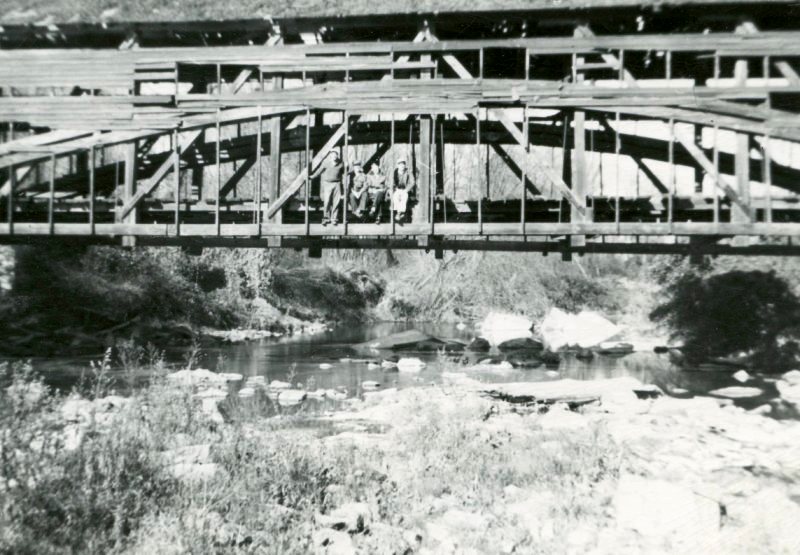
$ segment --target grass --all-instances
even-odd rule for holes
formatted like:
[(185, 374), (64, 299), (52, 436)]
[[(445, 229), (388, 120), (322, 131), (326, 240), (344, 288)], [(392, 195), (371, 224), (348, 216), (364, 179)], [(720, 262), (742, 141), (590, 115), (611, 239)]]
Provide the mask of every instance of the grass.
[[(420, 538), (435, 550), (441, 541), (425, 525), (466, 512), (487, 515), (479, 527), (452, 533), (459, 545), (491, 552), (510, 536), (522, 551), (544, 551), (555, 546), (557, 535), (544, 542), (532, 536), (527, 524), (503, 515), (509, 487), (552, 493), (538, 507), (558, 531), (579, 522), (601, 523), (607, 501), (595, 486), (615, 479), (621, 453), (600, 429), (593, 428), (566, 436), (548, 434), (514, 414), (516, 426), (505, 426), (507, 414), (494, 415), (489, 401), (438, 388), (402, 399), (395, 422), (376, 443), (339, 441), (331, 425), (310, 425), (316, 415), (304, 412), (268, 418), (282, 410), (270, 405), (267, 399), (226, 401), (237, 405), (236, 418), (222, 425), (211, 423), (197, 410), (189, 391), (172, 387), (163, 379), (163, 368), (153, 370), (149, 386), (137, 391), (113, 420), (91, 423), (77, 448), (65, 451), (62, 438), (69, 425), (60, 417), (66, 398), (47, 391), (27, 367), (5, 367), (0, 395), (1, 483), (6, 490), (0, 498), (0, 552), (18, 553), (107, 552), (210, 553), (256, 552), (275, 553), (306, 553), (313, 549), (312, 541), (320, 516), (347, 502), (364, 502), (372, 515), (364, 529), (351, 537), (363, 552), (403, 552)], [(219, 472), (205, 483), (176, 480), (165, 464), (163, 452), (181, 445), (209, 444)], [(107, 392), (90, 387), (98, 396)]]

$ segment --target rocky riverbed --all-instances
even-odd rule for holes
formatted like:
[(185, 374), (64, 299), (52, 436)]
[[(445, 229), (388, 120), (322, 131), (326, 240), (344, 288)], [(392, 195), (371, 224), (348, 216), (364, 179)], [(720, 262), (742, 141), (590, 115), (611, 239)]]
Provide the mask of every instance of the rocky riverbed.
[[(676, 399), (631, 378), (588, 381), (558, 380), (541, 383), (480, 383), (464, 375), (439, 385), (365, 392), (361, 398), (341, 400), (334, 410), (301, 403), (308, 394), (290, 385), (247, 381), (254, 395), (236, 396), (242, 376), (184, 369), (128, 399), (110, 396), (92, 400), (73, 398), (56, 401), (65, 450), (78, 453), (101, 437), (143, 429), (138, 421), (157, 427), (180, 415), (191, 423), (159, 432), (158, 448), (149, 454), (162, 477), (183, 484), (176, 507), (188, 501), (192, 510), (148, 515), (126, 544), (132, 552), (159, 551), (167, 545), (192, 548), (199, 537), (210, 546), (274, 549), (279, 524), (292, 530), (288, 552), (345, 553), (586, 553), (675, 553), (698, 552), (741, 553), (797, 553), (800, 545), (800, 422), (766, 417), (764, 409), (745, 411), (726, 400), (707, 397)], [(46, 394), (40, 386), (16, 384), (4, 394), (21, 402), (32, 402)], [(795, 403), (800, 371), (780, 377), (778, 389), (788, 394), (780, 403)], [(297, 474), (271, 474), (269, 485), (258, 486), (257, 469), (283, 464)], [(285, 497), (298, 486), (296, 480), (322, 480), (308, 499)], [(244, 516), (229, 505), (231, 493), (265, 520)], [(296, 403), (279, 403), (285, 392), (296, 392)], [(207, 498), (200, 506), (189, 500), (201, 491)], [(3, 489), (14, 493), (21, 484), (5, 481)], [(260, 486), (268, 496), (255, 504)], [(169, 528), (172, 518), (181, 523), (177, 531)], [(44, 449), (42, 440), (30, 449)]]

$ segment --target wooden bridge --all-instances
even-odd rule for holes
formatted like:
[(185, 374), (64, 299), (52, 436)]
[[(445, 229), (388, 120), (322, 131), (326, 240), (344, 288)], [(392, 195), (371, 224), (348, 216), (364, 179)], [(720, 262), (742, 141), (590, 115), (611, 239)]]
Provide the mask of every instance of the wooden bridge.
[[(567, 9), (158, 24), (0, 26), (0, 240), (9, 243), (58, 240), (149, 245), (303, 247), (314, 257), (324, 248), (424, 248), (441, 255), (445, 249), (525, 250), (562, 253), (611, 252), (798, 254), (800, 250), (800, 15), (791, 2), (668, 2), (646, 9), (621, 0), (600, 9)], [(398, 159), (407, 159), (416, 179), (411, 222), (360, 223), (348, 212), (339, 226), (322, 226), (318, 183), (308, 179), (332, 148), (340, 150), (347, 170), (355, 160), (383, 166), (388, 178)]]

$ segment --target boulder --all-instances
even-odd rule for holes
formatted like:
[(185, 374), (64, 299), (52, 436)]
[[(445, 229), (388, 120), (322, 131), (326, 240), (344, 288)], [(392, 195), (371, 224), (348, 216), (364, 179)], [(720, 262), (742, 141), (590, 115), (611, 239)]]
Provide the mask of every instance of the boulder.
[(491, 349), (491, 345), (487, 339), (480, 337), (474, 338), (467, 346), (465, 350), (478, 353), (483, 353), (487, 352)]
[(719, 503), (674, 483), (627, 474), (620, 478), (614, 500), (617, 526), (624, 529), (631, 530), (657, 543), (674, 543), (689, 547), (696, 546), (698, 542), (712, 542), (721, 525), (721, 509)]
[(246, 398), (250, 398), (255, 396), (255, 389), (251, 387), (244, 387), (238, 391), (237, 396), (242, 399)]
[(464, 346), (460, 341), (453, 339), (437, 337), (414, 329), (397, 333), (367, 342), (356, 345), (357, 348), (380, 349), (387, 350), (387, 349), (404, 351), (436, 351), (441, 349), (448, 350), (463, 350)]
[(376, 370), (381, 368), (381, 365), (377, 363), (373, 362), (369, 362), (368, 364), (367, 362), (367, 369), (370, 370)]
[(242, 374), (227, 373), (216, 373), (206, 369), (184, 369), (170, 374), (166, 377), (173, 383), (186, 386), (217, 385), (222, 385), (228, 382), (238, 381), (242, 381)]
[(744, 370), (740, 370), (736, 372), (731, 376), (740, 383), (744, 383), (746, 382), (750, 379), (750, 375)]
[(612, 338), (620, 332), (620, 328), (596, 312), (584, 311), (577, 314), (570, 314), (557, 308), (552, 308), (547, 314), (540, 327), (540, 331), (545, 345), (551, 350), (555, 351), (570, 346), (575, 346), (585, 348), (593, 347)]
[(781, 375), (781, 379), (791, 385), (800, 385), (800, 370), (792, 370)]
[(328, 363), (322, 363), (318, 365), (321, 370), (328, 370), (332, 368), (333, 367), (332, 364)]
[(369, 381), (363, 381), (361, 385), (363, 390), (374, 390), (379, 389), (381, 385), (379, 382), (375, 381), (371, 381), (367, 380)]
[(306, 392), (301, 390), (291, 389), (286, 389), (279, 392), (277, 400), (280, 406), (294, 406), (299, 404), (306, 399)]
[(532, 337), (533, 322), (529, 319), (523, 316), (497, 312), (490, 312), (479, 325), (480, 333), (481, 337), (485, 338), (493, 345), (498, 345), (506, 341), (519, 338), (527, 338)]
[(278, 390), (282, 390), (292, 388), (290, 383), (277, 380), (274, 380), (269, 383), (268, 389), (275, 391)]
[(539, 357), (532, 354), (526, 353), (515, 353), (508, 356), (507, 361), (509, 363), (514, 367), (521, 368), (535, 368), (540, 366), (544, 363)]
[(413, 373), (420, 372), (426, 365), (423, 361), (418, 358), (403, 357), (399, 359), (397, 363), (397, 367), (400, 372)]
[(596, 350), (598, 354), (609, 356), (623, 356), (634, 352), (634, 347), (632, 344), (624, 342), (604, 341), (597, 346)]
[(507, 353), (523, 351), (536, 353), (544, 350), (544, 346), (541, 342), (529, 337), (517, 338), (508, 340), (503, 342), (498, 345), (498, 350), (504, 353)]
[(778, 380), (775, 385), (780, 395), (783, 400), (796, 406), (800, 407), (800, 383), (796, 384), (783, 380)]
[(762, 390), (756, 387), (736, 386), (731, 386), (713, 390), (709, 392), (712, 395), (734, 399), (756, 397), (764, 393)]

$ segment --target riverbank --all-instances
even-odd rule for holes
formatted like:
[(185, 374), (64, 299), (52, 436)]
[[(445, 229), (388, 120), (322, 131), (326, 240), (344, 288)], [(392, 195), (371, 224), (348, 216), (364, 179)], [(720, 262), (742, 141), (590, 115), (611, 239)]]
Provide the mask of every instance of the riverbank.
[[(308, 401), (303, 404), (274, 402), (289, 384), (257, 385), (253, 396), (238, 397), (235, 374), (211, 378), (197, 370), (172, 380), (160, 369), (147, 387), (124, 399), (95, 387), (96, 398), (55, 398), (30, 376), (20, 375), (2, 394), (3, 510), (0, 525), (0, 551), (37, 552), (56, 550), (179, 553), (258, 551), (289, 553), (457, 552), (490, 553), (669, 552), (796, 553), (800, 540), (795, 524), (800, 518), (799, 421), (779, 421), (706, 397), (679, 399), (664, 397), (630, 379), (586, 382), (578, 387), (568, 381), (548, 382), (546, 394), (535, 384), (481, 384), (468, 380), (403, 390), (376, 391), (338, 405), (337, 410)], [(535, 398), (564, 401), (547, 405), (531, 402)]]

